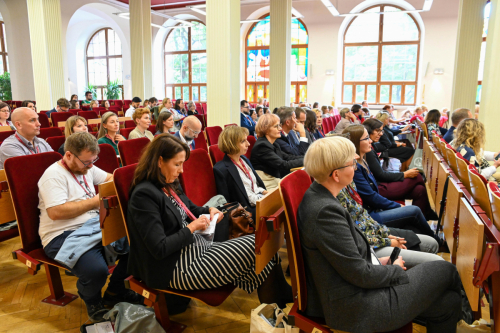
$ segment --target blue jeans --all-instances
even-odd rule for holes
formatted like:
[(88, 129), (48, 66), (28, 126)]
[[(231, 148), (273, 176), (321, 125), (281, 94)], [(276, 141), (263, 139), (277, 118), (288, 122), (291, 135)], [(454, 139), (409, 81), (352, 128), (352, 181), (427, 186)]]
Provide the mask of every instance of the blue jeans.
[[(68, 268), (78, 279), (77, 284), (78, 293), (82, 299), (87, 304), (95, 304), (101, 300), (102, 295), (101, 291), (105, 284), (109, 274), (107, 265), (103, 255), (103, 245), (100, 243), (82, 255), (72, 270)], [(120, 293), (125, 291), (124, 279), (128, 277), (127, 270), (128, 254), (121, 256), (119, 261), (113, 272), (108, 285), (108, 290), (113, 293)], [(65, 240), (73, 231), (66, 231), (52, 240), (49, 244), (44, 247), (44, 251), (50, 259), (54, 259)]]
[(423, 234), (435, 238), (440, 245), (441, 243), (437, 235), (433, 232), (419, 207), (415, 206), (407, 206), (378, 212), (368, 212), (374, 220), (389, 227), (411, 230), (418, 234)]

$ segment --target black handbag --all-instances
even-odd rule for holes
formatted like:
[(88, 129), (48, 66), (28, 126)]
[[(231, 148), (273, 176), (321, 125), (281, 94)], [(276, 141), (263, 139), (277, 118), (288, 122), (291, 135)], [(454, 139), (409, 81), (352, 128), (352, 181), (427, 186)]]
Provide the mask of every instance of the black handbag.
[(244, 209), (247, 207), (242, 207), (239, 202), (234, 202), (230, 203), (227, 203), (222, 206), (218, 207), (218, 210), (224, 213), (224, 217), (217, 225), (214, 235), (214, 242), (222, 242), (231, 239), (254, 233), (255, 229), (254, 222), (252, 218), (252, 214)]

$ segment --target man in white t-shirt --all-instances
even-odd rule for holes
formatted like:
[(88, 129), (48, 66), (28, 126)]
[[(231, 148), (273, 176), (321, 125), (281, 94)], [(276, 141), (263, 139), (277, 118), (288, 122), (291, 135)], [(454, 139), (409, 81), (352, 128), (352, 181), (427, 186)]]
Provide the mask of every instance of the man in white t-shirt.
[(132, 101), (129, 108), (125, 113), (125, 117), (129, 117), (131, 118), (135, 111), (135, 109), (139, 107), (142, 100), (138, 97), (134, 97), (132, 100)]
[[(94, 165), (98, 158), (99, 148), (96, 138), (88, 132), (73, 134), (67, 138), (64, 149), (65, 153), (62, 159), (49, 167), (38, 182), (40, 218), (39, 234), (46, 254), (51, 258), (64, 264), (78, 279), (77, 283), (78, 293), (87, 306), (87, 311), (91, 320), (95, 322), (102, 321), (102, 317), (107, 311), (104, 306), (112, 306), (121, 301), (136, 303), (142, 301), (140, 296), (124, 287), (124, 279), (128, 277), (127, 270), (128, 254), (121, 255), (118, 263), (111, 277), (110, 282), (103, 298), (101, 294), (108, 275), (108, 265), (103, 254), (102, 237), (99, 226), (99, 197), (95, 192), (94, 186), (112, 180), (112, 176)], [(66, 254), (68, 261), (61, 260)]]

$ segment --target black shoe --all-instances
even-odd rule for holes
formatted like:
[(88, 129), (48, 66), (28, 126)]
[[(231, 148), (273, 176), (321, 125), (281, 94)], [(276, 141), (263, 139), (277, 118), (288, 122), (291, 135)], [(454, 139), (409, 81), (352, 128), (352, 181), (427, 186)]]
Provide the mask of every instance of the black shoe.
[(144, 301), (144, 297), (140, 295), (129, 289), (127, 289), (121, 293), (113, 295), (106, 291), (103, 298), (104, 304), (105, 306), (110, 308), (114, 307), (115, 304), (122, 302), (124, 302), (132, 304), (137, 304), (142, 305)]
[(89, 318), (93, 323), (97, 323), (101, 322), (105, 320), (103, 317), (108, 311), (104, 306), (103, 304), (103, 300), (101, 299), (98, 303), (92, 304), (87, 304), (86, 302), (87, 311)]

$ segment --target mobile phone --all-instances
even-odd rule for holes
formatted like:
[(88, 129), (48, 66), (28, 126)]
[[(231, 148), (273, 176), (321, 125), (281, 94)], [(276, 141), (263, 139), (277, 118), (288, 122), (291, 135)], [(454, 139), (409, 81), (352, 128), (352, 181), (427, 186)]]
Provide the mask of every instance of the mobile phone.
[(392, 252), (389, 260), (388, 265), (393, 265), (394, 263), (398, 258), (401, 251), (401, 249), (397, 247), (395, 247)]
[(497, 155), (497, 157), (496, 155), (494, 159), (497, 160), (500, 158), (500, 154)]

